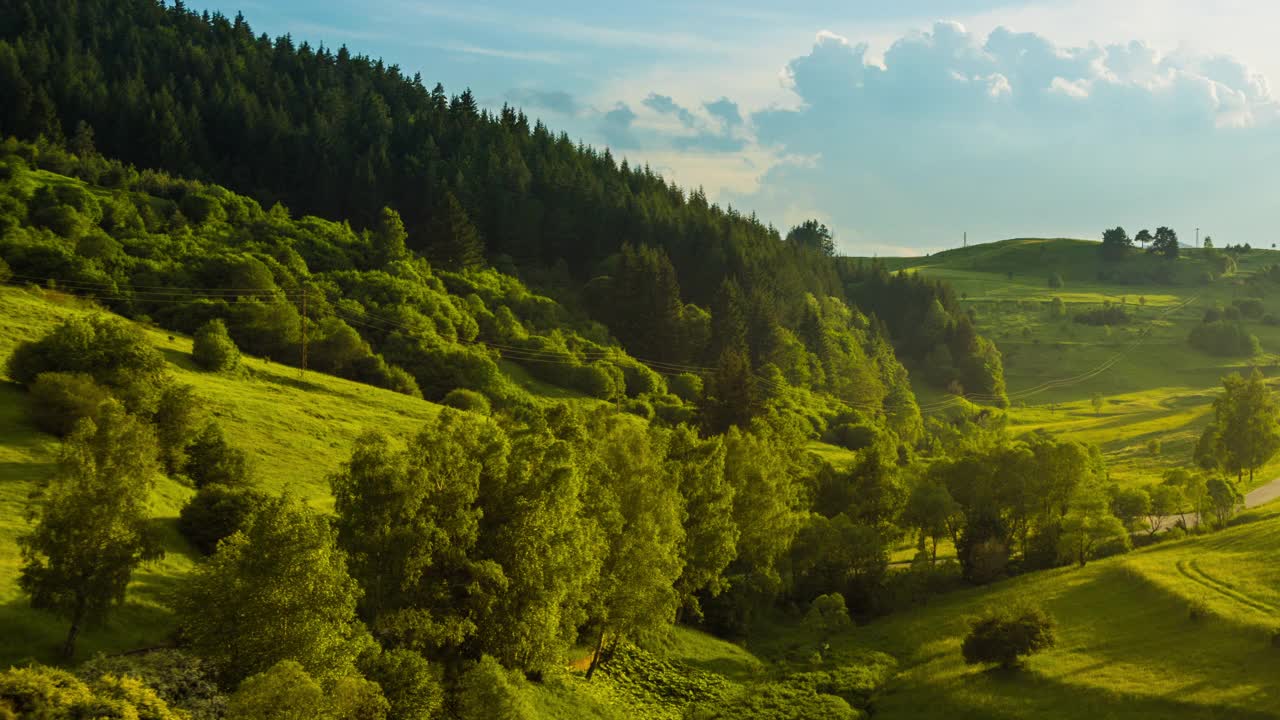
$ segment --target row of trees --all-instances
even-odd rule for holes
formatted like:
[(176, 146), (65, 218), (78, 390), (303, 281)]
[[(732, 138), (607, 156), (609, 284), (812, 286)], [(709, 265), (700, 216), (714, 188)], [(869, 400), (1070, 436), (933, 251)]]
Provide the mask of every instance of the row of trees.
[(1168, 259), (1176, 259), (1180, 253), (1176, 231), (1164, 226), (1158, 227), (1154, 235), (1147, 229), (1141, 230), (1131, 239), (1122, 227), (1118, 226), (1104, 231), (1099, 252), (1104, 259), (1113, 261), (1127, 258), (1136, 241), (1147, 253), (1160, 255)]

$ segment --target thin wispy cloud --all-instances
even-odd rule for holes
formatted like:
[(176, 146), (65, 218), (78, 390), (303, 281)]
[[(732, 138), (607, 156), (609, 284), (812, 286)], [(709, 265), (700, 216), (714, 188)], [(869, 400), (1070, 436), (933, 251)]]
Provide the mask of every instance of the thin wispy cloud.
[(500, 48), (494, 48), (463, 44), (424, 42), (420, 42), (419, 46), (467, 55), (550, 64), (564, 64), (570, 62), (570, 58), (563, 54), (554, 52), (513, 50)]

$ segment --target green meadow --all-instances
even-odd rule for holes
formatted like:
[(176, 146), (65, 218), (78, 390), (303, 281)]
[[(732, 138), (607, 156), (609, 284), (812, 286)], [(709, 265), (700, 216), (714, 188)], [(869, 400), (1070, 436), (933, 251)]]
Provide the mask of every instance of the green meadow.
[[(872, 649), (886, 652), (899, 659), (899, 673), (873, 707), (876, 718), (1243, 718), (1280, 717), (1280, 650), (1272, 644), (1280, 627), (1280, 578), (1273, 559), (1280, 553), (1280, 506), (1273, 504), (1239, 516), (1234, 527), (1215, 534), (1162, 543), (1127, 554), (1069, 568), (1033, 573), (987, 586), (963, 590), (934, 599), (925, 607), (879, 619), (830, 641), (833, 653)], [(1020, 600), (1040, 603), (1057, 621), (1057, 647), (1031, 658), (1023, 670), (1011, 672), (964, 665), (959, 649), (970, 619), (989, 608)], [(780, 631), (753, 650), (766, 657), (795, 640), (789, 631)]]
[[(1196, 441), (1212, 412), (1210, 405), (1223, 375), (1258, 368), (1273, 379), (1280, 371), (1280, 327), (1246, 319), (1246, 328), (1259, 339), (1262, 352), (1255, 357), (1219, 358), (1193, 348), (1186, 339), (1207, 308), (1230, 306), (1233, 301), (1255, 296), (1267, 283), (1250, 284), (1247, 278), (1280, 260), (1280, 251), (1257, 249), (1238, 255), (1234, 272), (1207, 279), (1214, 266), (1203, 250), (1184, 249), (1176, 261), (1139, 253), (1115, 263), (1099, 258), (1097, 242), (1068, 239), (1015, 239), (937, 253), (929, 257), (883, 259), (885, 265), (949, 282), (964, 306), (974, 314), (980, 332), (994, 341), (1002, 352), (1011, 405), (1010, 420), (1014, 432), (1044, 429), (1098, 444), (1106, 454), (1113, 480), (1125, 485), (1155, 482), (1165, 470), (1187, 463)], [(1073, 315), (1107, 304), (1123, 305), (1133, 318), (1127, 325), (1094, 326), (1073, 322)], [(1099, 271), (1130, 278), (1164, 272), (1166, 280), (1123, 283), (1099, 280)], [(1267, 314), (1280, 316), (1280, 286), (1270, 286), (1274, 291), (1259, 297)], [(923, 406), (946, 397), (916, 385)], [(1063, 301), (1066, 317), (1052, 318), (1049, 307), (1055, 297)], [(1260, 483), (1280, 472), (1274, 463), (1255, 478)], [(1062, 287), (1049, 287), (1052, 273), (1062, 278)]]

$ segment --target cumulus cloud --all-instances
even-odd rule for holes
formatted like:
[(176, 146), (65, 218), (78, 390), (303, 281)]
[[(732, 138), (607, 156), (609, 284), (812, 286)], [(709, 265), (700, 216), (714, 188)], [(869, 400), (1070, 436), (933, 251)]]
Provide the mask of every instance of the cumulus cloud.
[(782, 80), (798, 98), (794, 108), (764, 108), (749, 118), (759, 143), (783, 154), (817, 157), (813, 166), (780, 165), (772, 169), (755, 196), (735, 198), (735, 203), (778, 214), (801, 203), (827, 209), (834, 231), (856, 228), (860, 243), (940, 248), (967, 229), (972, 237), (994, 239), (1021, 234), (1070, 234), (1119, 222), (1145, 224), (1202, 223), (1192, 209), (1241, 192), (1272, 172), (1250, 147), (1275, 147), (1280, 131), (1276, 102), (1265, 79), (1231, 56), (1162, 53), (1142, 43), (1065, 47), (1037, 34), (998, 28), (983, 37), (956, 23), (943, 22), (892, 41), (879, 63), (868, 60), (867, 45), (826, 31), (818, 33), (809, 52), (786, 63)]

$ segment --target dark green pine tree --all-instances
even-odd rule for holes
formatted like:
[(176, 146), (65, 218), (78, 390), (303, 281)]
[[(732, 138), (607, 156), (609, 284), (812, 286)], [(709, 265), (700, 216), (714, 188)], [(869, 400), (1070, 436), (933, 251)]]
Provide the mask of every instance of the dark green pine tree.
[(708, 400), (703, 409), (704, 423), (708, 431), (714, 434), (723, 433), (730, 427), (746, 428), (758, 411), (759, 397), (749, 355), (743, 348), (726, 350), (721, 353), (716, 371), (711, 377), (707, 394)]
[(481, 267), (484, 263), (484, 246), (479, 234), (462, 205), (453, 192), (447, 192), (431, 218), (428, 228), (426, 253), (431, 262), (447, 270), (467, 270)]
[(640, 357), (670, 362), (684, 361), (681, 317), (683, 309), (676, 272), (664, 250), (646, 246), (634, 247), (626, 244), (623, 248), (616, 279), (613, 308), (603, 309), (605, 314), (613, 316), (610, 327), (632, 353)]

